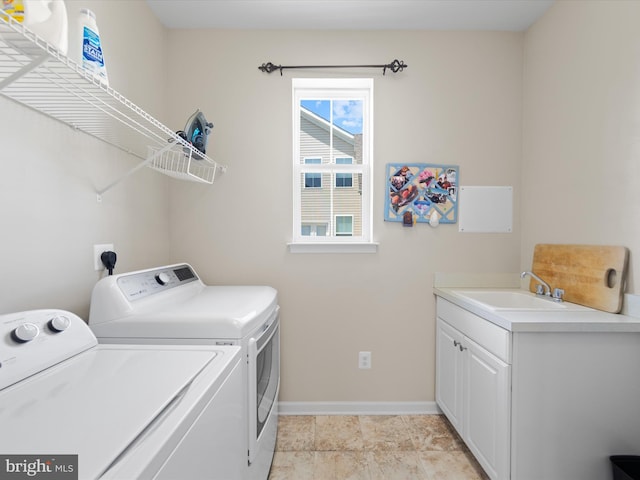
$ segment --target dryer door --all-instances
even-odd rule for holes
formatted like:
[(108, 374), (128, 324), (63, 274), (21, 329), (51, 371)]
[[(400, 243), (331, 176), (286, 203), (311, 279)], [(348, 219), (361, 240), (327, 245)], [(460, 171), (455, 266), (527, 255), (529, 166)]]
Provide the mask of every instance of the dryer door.
[(272, 415), (277, 413), (277, 397), (279, 389), (280, 367), (280, 350), (279, 319), (276, 312), (275, 319), (258, 338), (250, 338), (249, 343), (249, 424), (250, 433), (249, 442), (249, 463), (253, 462), (256, 457), (263, 429)]

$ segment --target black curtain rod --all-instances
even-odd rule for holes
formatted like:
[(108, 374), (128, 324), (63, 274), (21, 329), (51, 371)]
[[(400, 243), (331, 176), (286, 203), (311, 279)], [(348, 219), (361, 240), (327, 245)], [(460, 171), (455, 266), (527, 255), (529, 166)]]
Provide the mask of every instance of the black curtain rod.
[(307, 69), (330, 68), (383, 68), (383, 75), (385, 75), (387, 69), (391, 70), (394, 73), (401, 72), (409, 66), (404, 63), (404, 61), (394, 60), (390, 64), (373, 65), (320, 65), (298, 66), (292, 66), (274, 65), (272, 62), (264, 63), (257, 68), (263, 72), (270, 73), (279, 70), (282, 77), (283, 69)]

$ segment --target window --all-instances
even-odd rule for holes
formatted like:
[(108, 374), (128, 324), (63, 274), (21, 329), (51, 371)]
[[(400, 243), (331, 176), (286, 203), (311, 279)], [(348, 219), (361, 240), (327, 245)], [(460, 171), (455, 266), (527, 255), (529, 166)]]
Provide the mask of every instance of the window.
[(292, 251), (301, 251), (293, 248), (296, 244), (333, 245), (372, 245), (372, 144), (373, 118), (372, 111), (373, 79), (293, 79), (293, 175), (294, 207)]
[[(348, 173), (336, 173), (336, 188), (347, 188), (353, 186), (353, 179), (352, 174)], [(345, 164), (353, 164), (353, 159), (350, 157), (346, 158), (336, 158), (336, 165)]]
[[(305, 173), (305, 177), (304, 186), (306, 188), (321, 188), (322, 186), (321, 174), (317, 173)], [(305, 158), (304, 161), (305, 164), (321, 164), (321, 158)]]
[(353, 236), (353, 216), (336, 216), (336, 236)]
[(303, 236), (327, 236), (327, 224), (303, 224), (301, 231)]

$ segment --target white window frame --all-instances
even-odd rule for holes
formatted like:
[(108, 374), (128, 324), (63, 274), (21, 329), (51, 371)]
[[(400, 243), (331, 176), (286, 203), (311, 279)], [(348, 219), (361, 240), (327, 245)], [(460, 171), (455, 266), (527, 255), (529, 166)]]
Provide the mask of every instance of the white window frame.
[[(377, 253), (377, 244), (373, 240), (373, 223), (372, 219), (373, 189), (373, 78), (293, 78), (292, 82), (293, 166), (293, 225), (292, 240), (289, 244), (290, 252), (296, 253)], [(300, 103), (302, 99), (357, 99), (363, 101), (362, 163), (349, 165), (323, 164), (312, 164), (306, 165), (301, 161), (300, 150)], [(334, 184), (336, 172), (353, 174), (354, 180), (357, 175), (362, 174), (362, 236), (303, 236), (301, 230), (301, 193), (304, 186), (300, 184), (306, 171), (318, 172), (319, 170), (330, 174)], [(335, 225), (329, 228), (330, 233), (334, 231)], [(332, 214), (333, 222), (336, 217)]]

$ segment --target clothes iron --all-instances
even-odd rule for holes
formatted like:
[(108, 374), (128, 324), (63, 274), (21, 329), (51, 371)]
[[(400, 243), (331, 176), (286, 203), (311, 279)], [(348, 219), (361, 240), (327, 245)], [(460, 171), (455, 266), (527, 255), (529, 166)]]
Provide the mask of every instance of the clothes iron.
[[(213, 124), (207, 121), (204, 115), (200, 110), (196, 110), (189, 118), (185, 126), (184, 130), (175, 132), (177, 135), (190, 144), (203, 154), (206, 154), (206, 149), (208, 140), (208, 136), (213, 128)], [(193, 158), (200, 161), (203, 157), (194, 152)], [(184, 150), (186, 154), (189, 154), (189, 149), (185, 147)]]

